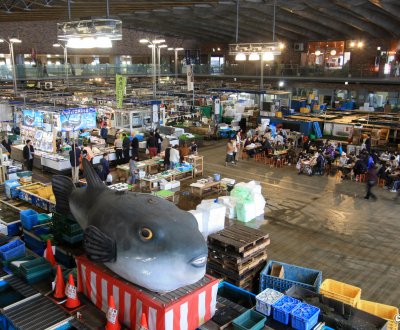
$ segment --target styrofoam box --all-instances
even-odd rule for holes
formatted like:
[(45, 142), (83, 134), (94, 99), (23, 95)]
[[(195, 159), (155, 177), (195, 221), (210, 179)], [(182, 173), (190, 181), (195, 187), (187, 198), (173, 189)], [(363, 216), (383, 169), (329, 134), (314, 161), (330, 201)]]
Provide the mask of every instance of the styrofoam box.
[(203, 224), (207, 223), (207, 233), (208, 235), (224, 229), (225, 225), (225, 221), (226, 207), (223, 205), (215, 203), (208, 203), (204, 204), (202, 203), (197, 206), (196, 210), (203, 212)]
[(255, 210), (256, 216), (263, 215), (265, 211), (265, 207), (266, 203), (265, 199), (262, 195), (258, 194), (254, 196), (253, 197), (255, 205)]
[(256, 218), (256, 207), (254, 202), (250, 202), (244, 203), (239, 202), (236, 204), (237, 218), (238, 220), (244, 222), (248, 222)]
[(221, 183), (228, 184), (233, 184), (231, 185), (235, 184), (235, 179), (226, 178), (222, 178), (221, 181)]
[(180, 187), (180, 181), (172, 181), (170, 182), (172, 189)]
[(236, 218), (236, 198), (229, 196), (222, 196), (218, 198), (218, 203), (223, 205), (226, 206), (226, 216), (230, 219), (232, 219)]
[(192, 214), (195, 217), (198, 224), (198, 228), (201, 233), (202, 233), (204, 237), (207, 237), (207, 228), (204, 228), (206, 224), (204, 224), (203, 218), (203, 214), (201, 211), (195, 210), (189, 210), (188, 212)]
[(161, 182), (160, 185), (160, 189), (163, 190), (168, 190), (172, 189), (172, 186), (170, 182)]

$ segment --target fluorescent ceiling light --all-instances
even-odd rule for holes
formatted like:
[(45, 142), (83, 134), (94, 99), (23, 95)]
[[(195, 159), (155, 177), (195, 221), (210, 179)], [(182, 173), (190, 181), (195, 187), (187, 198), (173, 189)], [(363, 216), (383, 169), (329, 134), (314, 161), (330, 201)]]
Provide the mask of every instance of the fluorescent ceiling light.
[(22, 41), (20, 39), (16, 38), (11, 38), (8, 40), (12, 43), (21, 43)]
[(169, 46), (165, 45), (159, 45), (158, 48), (166, 48)]
[(151, 44), (147, 46), (150, 48), (155, 48), (155, 45)]
[(243, 53), (239, 53), (235, 56), (235, 60), (238, 61), (245, 61), (246, 59), (246, 55)]
[(172, 51), (170, 50), (176, 50), (174, 48), (170, 47), (166, 50)]
[(249, 61), (256, 61), (260, 60), (260, 55), (257, 53), (251, 53), (249, 56)]
[(142, 43), (149, 43), (149, 40), (145, 38), (144, 39), (140, 39), (139, 42)]
[(58, 43), (56, 43), (52, 45), (54, 46), (52, 47), (56, 47), (57, 48), (62, 46)]
[(0, 43), (2, 43), (6, 40), (0, 38)]
[(274, 59), (274, 54), (271, 52), (267, 52), (263, 53), (263, 60), (266, 61), (273, 61)]
[(180, 51), (184, 50), (184, 48), (180, 47), (179, 48), (175, 48), (175, 50)]
[(160, 44), (165, 42), (165, 39), (155, 39), (151, 41), (153, 42), (151, 43), (156, 44)]

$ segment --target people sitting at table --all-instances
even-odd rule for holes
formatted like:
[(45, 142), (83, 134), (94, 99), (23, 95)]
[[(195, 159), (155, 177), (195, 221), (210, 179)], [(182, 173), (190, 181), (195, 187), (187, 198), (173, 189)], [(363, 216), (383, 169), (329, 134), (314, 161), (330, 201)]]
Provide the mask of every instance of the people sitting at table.
[(341, 155), (339, 158), (338, 164), (338, 168), (341, 172), (342, 173), (341, 178), (344, 179), (348, 178), (348, 176), (351, 172), (351, 166), (349, 166), (349, 161), (351, 160), (344, 151)]
[(261, 148), (263, 152), (265, 152), (267, 154), (272, 152), (273, 151), (273, 147), (270, 142), (269, 139), (264, 136), (263, 135), (262, 142), (262, 148)]
[(303, 139), (305, 140), (303, 143), (303, 150), (307, 153), (309, 153), (311, 145), (311, 141), (307, 136)]
[[(314, 174), (323, 175), (324, 173), (325, 167), (325, 163), (326, 161), (324, 155), (322, 154), (322, 150), (318, 150), (314, 155), (311, 160), (311, 164), (313, 167), (313, 172)], [(315, 161), (315, 166), (314, 164)]]

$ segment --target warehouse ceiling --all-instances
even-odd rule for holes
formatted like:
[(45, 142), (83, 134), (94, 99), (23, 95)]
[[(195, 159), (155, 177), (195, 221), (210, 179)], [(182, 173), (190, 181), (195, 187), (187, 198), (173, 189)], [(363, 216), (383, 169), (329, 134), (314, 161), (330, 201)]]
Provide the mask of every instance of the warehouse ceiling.
[[(276, 39), (296, 41), (371, 38), (383, 38), (388, 39), (400, 36), (400, 0), (240, 0), (238, 7), (236, 0), (207, 0), (193, 1), (177, 0), (173, 1), (161, 0), (136, 1), (132, 0), (109, 0), (109, 13), (111, 17), (118, 17), (123, 20), (124, 27), (151, 32), (161, 35), (183, 37), (203, 41), (231, 43), (235, 41), (237, 8), (239, 8), (239, 42), (264, 42), (272, 40), (274, 3), (276, 1)], [(37, 21), (50, 20), (69, 21), (68, 0), (0, 0), (0, 22), (13, 21)], [(90, 17), (107, 16), (107, 0), (70, 0), (71, 20)]]

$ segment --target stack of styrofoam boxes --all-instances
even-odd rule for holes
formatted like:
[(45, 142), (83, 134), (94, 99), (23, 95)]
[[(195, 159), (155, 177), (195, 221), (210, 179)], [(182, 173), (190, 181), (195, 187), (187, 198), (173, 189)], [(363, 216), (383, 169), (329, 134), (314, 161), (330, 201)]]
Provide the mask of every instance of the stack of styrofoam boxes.
[(251, 181), (247, 183), (242, 182), (237, 184), (231, 193), (231, 197), (237, 197), (236, 209), (237, 219), (243, 222), (247, 222), (252, 220), (258, 216), (263, 215), (266, 202), (261, 192), (261, 186), (254, 181)]
[(214, 200), (204, 200), (197, 206), (196, 210), (188, 211), (194, 215), (198, 223), (200, 232), (206, 237), (210, 234), (217, 232), (225, 228), (225, 221), (226, 207), (223, 205), (214, 202)]

